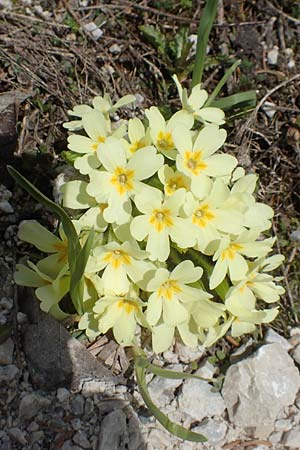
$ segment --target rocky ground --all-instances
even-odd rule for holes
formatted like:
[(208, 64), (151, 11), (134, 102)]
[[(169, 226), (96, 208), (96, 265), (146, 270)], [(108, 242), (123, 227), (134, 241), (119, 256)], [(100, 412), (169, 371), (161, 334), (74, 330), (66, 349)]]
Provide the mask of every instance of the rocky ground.
[[(19, 292), (17, 309), (15, 291), (11, 277), (14, 256), (12, 249), (10, 255), (0, 259), (0, 322), (5, 325), (13, 314), (14, 322), (14, 333), (9, 337), (1, 335), (0, 354), (0, 450), (78, 450), (84, 449), (103, 450), (179, 450), (272, 449), (276, 450), (299, 449), (300, 435), (300, 375), (297, 367), (300, 363), (300, 328), (290, 329), (290, 338), (286, 339), (270, 329), (258, 345), (251, 339), (244, 345), (230, 352), (230, 364), (221, 387), (213, 386), (204, 380), (189, 379), (185, 381), (148, 377), (149, 391), (154, 401), (171, 419), (208, 437), (208, 444), (196, 444), (185, 442), (170, 435), (150, 416), (135, 385), (130, 368), (122, 375), (120, 366), (112, 364), (115, 356), (115, 347), (106, 348), (102, 345), (88, 349), (53, 319), (40, 311), (30, 291)], [(194, 360), (198, 367), (195, 373), (209, 379), (220, 374), (220, 369), (201, 347), (193, 352), (178, 344), (175, 349), (154, 360), (157, 365), (184, 372)], [(14, 238), (11, 234), (5, 237), (7, 245)], [(108, 369), (108, 365), (113, 365), (113, 370)], [(7, 216), (15, 214), (11, 210)]]
[[(228, 95), (248, 89), (257, 89), (260, 107), (250, 114), (228, 118), (229, 145), (225, 148), (234, 154), (248, 171), (258, 172), (261, 180), (260, 198), (275, 209), (273, 232), (278, 237), (278, 250), (285, 254), (287, 262), (282, 273), (286, 294), (282, 301), (281, 315), (270, 330), (262, 329), (259, 336), (246, 337), (239, 342), (223, 340), (216, 348), (191, 351), (178, 344), (153, 362), (159, 365), (181, 371), (193, 371), (206, 378), (217, 377), (214, 386), (204, 380), (168, 380), (148, 377), (149, 390), (154, 401), (171, 419), (207, 436), (208, 444), (192, 444), (172, 437), (154, 420), (145, 407), (134, 382), (130, 357), (108, 337), (91, 344), (77, 339), (49, 317), (39, 312), (30, 292), (17, 290), (11, 279), (15, 264), (31, 250), (19, 242), (17, 236), (18, 224), (25, 219), (35, 219), (50, 227), (54, 224), (52, 216), (14, 185), (5, 169), (7, 162), (17, 167), (48, 195), (52, 195), (53, 180), (65, 165), (63, 157), (67, 135), (62, 126), (67, 110), (76, 104), (106, 90), (115, 98), (130, 93), (138, 93), (139, 104), (143, 109), (154, 103), (164, 105), (170, 93), (175, 96), (170, 74), (184, 72), (185, 62), (174, 57), (174, 35), (195, 35), (202, 1), (158, 2), (103, 1), (99, 12), (98, 2), (80, 1), (0, 0), (0, 129), (0, 450), (151, 450), (300, 449), (300, 394), (299, 261), (300, 222), (299, 157), (299, 8), (294, 0), (220, 1), (217, 20), (208, 51), (209, 63), (205, 71), (206, 86), (211, 91), (231, 62), (230, 56), (242, 58), (242, 65), (226, 86), (224, 94)], [(146, 24), (160, 30), (165, 40), (161, 43), (158, 38), (149, 41), (149, 29), (139, 27)]]

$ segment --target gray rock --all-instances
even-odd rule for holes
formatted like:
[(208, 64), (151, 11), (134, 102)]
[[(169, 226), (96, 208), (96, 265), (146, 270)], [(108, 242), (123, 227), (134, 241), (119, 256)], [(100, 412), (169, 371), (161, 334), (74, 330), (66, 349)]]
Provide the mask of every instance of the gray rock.
[(71, 399), (70, 404), (70, 411), (73, 415), (78, 416), (84, 415), (83, 414), (84, 410), (84, 406), (85, 400), (83, 396), (79, 394), (77, 394)]
[(80, 430), (81, 430), (82, 426), (81, 420), (78, 418), (73, 418), (75, 419), (71, 420), (71, 425), (73, 429), (77, 431)]
[(14, 344), (13, 340), (10, 338), (8, 338), (4, 343), (0, 344), (0, 365), (8, 365), (12, 364), (13, 360), (13, 356)]
[(30, 436), (30, 440), (31, 444), (41, 442), (43, 440), (44, 436), (44, 432), (41, 430), (33, 432)]
[(64, 388), (58, 388), (57, 391), (57, 397), (60, 402), (64, 402), (69, 399), (70, 395), (70, 391), (68, 389)]
[(122, 410), (116, 410), (106, 415), (103, 420), (101, 424), (101, 432), (100, 430), (98, 445), (97, 450), (123, 450), (128, 442), (127, 430), (126, 421), (126, 417)]
[(143, 441), (140, 430), (140, 425), (141, 425), (137, 415), (131, 408), (129, 411), (128, 423), (129, 443), (128, 448), (131, 450), (146, 450), (146, 446), (144, 442)]
[(277, 444), (281, 442), (282, 434), (282, 432), (278, 432), (276, 431), (272, 433), (271, 434), (268, 438), (268, 439), (273, 445)]
[(34, 432), (39, 430), (39, 426), (37, 422), (34, 421), (32, 422), (28, 425), (27, 430), (29, 432)]
[(218, 419), (213, 419), (209, 418), (204, 420), (198, 425), (191, 430), (193, 431), (202, 434), (208, 439), (208, 444), (214, 444), (216, 445), (221, 443), (224, 439), (226, 435), (227, 430), (227, 426), (224, 420)]
[(18, 368), (14, 365), (9, 365), (5, 366), (0, 366), (0, 383), (9, 383), (13, 381), (17, 376), (19, 373), (19, 372)]
[(114, 54), (118, 54), (121, 53), (122, 49), (122, 47), (116, 43), (112, 45), (109, 48), (110, 53)]
[(0, 211), (4, 212), (6, 214), (10, 214), (14, 212), (14, 210), (10, 203), (7, 201), (0, 201)]
[(61, 448), (61, 450), (74, 450), (74, 446), (72, 442), (73, 441), (67, 440), (67, 442), (66, 440)]
[(298, 345), (292, 350), (291, 355), (293, 359), (294, 359), (296, 363), (300, 364), (300, 344)]
[(275, 343), (262, 346), (251, 356), (242, 361), (231, 366), (227, 371), (222, 392), (231, 422), (243, 428), (272, 425), (281, 410), (285, 407), (293, 403), (300, 385), (300, 378), (299, 373), (291, 358), (279, 344)]
[(268, 50), (267, 55), (268, 64), (273, 65), (277, 65), (279, 53), (279, 49), (277, 45), (275, 45), (272, 49)]
[(37, 415), (39, 411), (44, 410), (48, 408), (51, 402), (50, 400), (40, 395), (34, 393), (32, 394), (27, 394), (21, 399), (19, 407), (19, 418), (24, 421), (29, 420), (33, 418)]
[(85, 401), (84, 414), (85, 416), (89, 416), (93, 414), (95, 407), (93, 400), (91, 397), (87, 397)]
[(290, 449), (295, 449), (299, 450), (300, 438), (300, 428), (298, 427), (288, 431), (283, 435), (282, 442), (284, 445)]
[[(1, 156), (4, 160), (8, 161), (13, 158), (13, 153), (16, 147), (17, 141), (16, 123), (17, 121), (17, 105), (28, 97), (30, 96), (30, 94), (26, 94), (19, 91), (9, 91), (0, 95), (0, 138)], [(11, 0), (1, 0), (0, 8), (3, 7), (9, 8), (11, 4)]]
[(11, 439), (18, 443), (22, 445), (26, 445), (27, 444), (27, 440), (25, 437), (24, 433), (20, 428), (14, 427), (7, 430), (7, 433)]
[(280, 419), (275, 422), (274, 427), (275, 431), (277, 431), (284, 432), (289, 430), (292, 428), (292, 424), (290, 420), (286, 419)]
[(217, 367), (212, 364), (207, 360), (204, 360), (199, 366), (195, 373), (197, 375), (206, 379), (212, 379), (217, 370)]
[(265, 342), (268, 343), (278, 343), (282, 348), (288, 352), (289, 351), (293, 348), (292, 346), (287, 339), (286, 339), (273, 330), (274, 329), (269, 328), (266, 333), (265, 336)]
[(71, 425), (73, 429), (74, 430), (79, 431), (77, 430), (81, 430), (82, 426), (81, 420), (77, 417), (74, 417), (76, 418), (71, 420)]
[[(166, 405), (170, 404), (174, 397), (174, 392), (176, 388), (182, 384), (182, 379), (172, 379), (159, 377), (155, 376), (148, 385), (148, 388), (150, 396), (153, 401), (157, 406), (162, 407)], [(176, 367), (171, 370), (182, 371), (182, 366)]]
[[(13, 283), (12, 270), (5, 260), (2, 258), (0, 258), (0, 310), (8, 310), (8, 311), (12, 308), (13, 304), (13, 298), (14, 294)], [(1, 193), (1, 188), (0, 191)]]
[(84, 449), (90, 449), (91, 447), (91, 445), (89, 441), (85, 432), (83, 431), (77, 431), (73, 437), (73, 441), (76, 445), (77, 444)]
[(0, 9), (9, 10), (11, 10), (13, 6), (12, 1), (10, 0), (0, 0)]
[(175, 349), (176, 353), (177, 354), (180, 361), (184, 363), (189, 363), (193, 361), (198, 360), (204, 355), (205, 351), (204, 347), (200, 345), (196, 348), (195, 349), (187, 347), (187, 346), (178, 341), (177, 341), (175, 345)]
[(180, 410), (194, 419), (200, 421), (204, 418), (222, 414), (225, 409), (225, 404), (223, 399), (219, 392), (212, 392), (212, 386), (207, 381), (194, 379), (188, 379), (183, 384), (182, 392), (179, 394), (178, 399)]
[(34, 323), (23, 326), (24, 350), (33, 383), (40, 388), (49, 389), (61, 387), (70, 387), (73, 392), (78, 392), (81, 390), (83, 381), (87, 379), (108, 379), (113, 380), (117, 383), (118, 378), (112, 376), (111, 372), (106, 368), (95, 358), (90, 353), (84, 345), (70, 335), (65, 328), (58, 323), (54, 318), (40, 311), (38, 303), (33, 296), (33, 290), (26, 289), (26, 294), (23, 299), (23, 307), (29, 318)]
[(26, 323), (27, 323), (28, 319), (27, 315), (19, 311), (18, 313), (17, 311), (17, 320), (18, 324), (23, 325)]

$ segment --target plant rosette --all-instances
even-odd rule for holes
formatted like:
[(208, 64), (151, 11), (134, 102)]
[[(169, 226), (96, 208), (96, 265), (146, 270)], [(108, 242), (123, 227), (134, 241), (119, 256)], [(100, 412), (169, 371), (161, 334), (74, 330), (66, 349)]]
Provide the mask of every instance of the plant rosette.
[(11, 167), (10, 172), (35, 198), (53, 210), (62, 219), (58, 235), (51, 233), (35, 221), (25, 221), (20, 225), (19, 238), (49, 255), (39, 260), (16, 265), (15, 282), (20, 285), (34, 287), (42, 310), (62, 320), (68, 315), (61, 302), (69, 292), (78, 320), (78, 327), (92, 340), (111, 330), (118, 344), (133, 347), (136, 354), (136, 375), (144, 400), (161, 423), (178, 436), (199, 442), (204, 438), (169, 422), (149, 399), (145, 382), (146, 370), (158, 370), (145, 362), (142, 349), (138, 350), (138, 332), (143, 329), (142, 336), (151, 336), (153, 352), (159, 353), (170, 349), (176, 339), (181, 339), (186, 346), (196, 348), (199, 344), (209, 347), (228, 333), (235, 337), (255, 331), (256, 327), (274, 320), (280, 310), (276, 304), (284, 290), (270, 273), (282, 263), (282, 255), (270, 255), (275, 239), (268, 236), (273, 212), (271, 208), (255, 199), (257, 175), (244, 173), (235, 157), (222, 150), (226, 140), (223, 111), (215, 107), (206, 107), (207, 93), (197, 84), (188, 95), (175, 78), (183, 108), (166, 120), (155, 105), (145, 111), (145, 119), (132, 118), (117, 127), (110, 117), (115, 110), (133, 100), (133, 96), (126, 96), (113, 106), (107, 96), (94, 98), (92, 105), (78, 105), (69, 113), (78, 119), (64, 124), (70, 133), (67, 146), (74, 157), (74, 167), (79, 171), (78, 179), (66, 182), (61, 189), (63, 206), (74, 212), (71, 219), (63, 209), (46, 198)]
[(275, 239), (263, 235), (270, 229), (273, 212), (271, 208), (255, 199), (257, 175), (245, 174), (234, 156), (222, 151), (226, 138), (226, 130), (222, 128), (224, 115), (218, 108), (205, 108), (206, 92), (198, 86), (194, 87), (189, 97), (176, 80), (183, 107), (166, 121), (155, 105), (147, 110), (144, 121), (134, 118), (116, 129), (110, 117), (111, 110), (99, 111), (99, 97), (93, 100), (93, 107), (82, 105), (74, 108), (72, 115), (78, 114), (79, 120), (65, 125), (70, 131), (68, 148), (77, 155), (74, 165), (80, 172), (78, 179), (66, 182), (61, 189), (63, 206), (75, 212), (70, 223), (76, 236), (71, 239), (62, 223), (59, 236), (51, 233), (35, 221), (22, 222), (18, 237), (49, 255), (35, 263), (29, 260), (26, 265), (19, 264), (14, 278), (17, 284), (34, 287), (42, 309), (58, 318), (65, 318), (67, 314), (61, 305), (62, 300), (69, 291), (79, 318), (78, 326), (92, 340), (111, 330), (117, 342), (121, 345), (137, 347), (137, 331), (144, 329), (144, 335), (151, 335), (153, 352), (159, 353), (170, 349), (175, 339), (180, 338), (185, 345), (195, 349), (198, 345), (211, 346), (227, 333), (235, 337), (255, 331), (256, 326), (271, 322), (278, 315), (278, 306), (272, 306), (284, 291), (270, 272), (280, 265), (283, 259), (281, 255), (270, 256)]

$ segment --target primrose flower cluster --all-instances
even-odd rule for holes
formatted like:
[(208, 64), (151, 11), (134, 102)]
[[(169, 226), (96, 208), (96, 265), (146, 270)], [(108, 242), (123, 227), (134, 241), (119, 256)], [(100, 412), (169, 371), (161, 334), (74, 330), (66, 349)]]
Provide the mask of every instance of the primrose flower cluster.
[[(81, 242), (85, 242), (89, 231), (93, 228), (96, 236), (84, 273), (83, 314), (79, 319), (79, 326), (91, 340), (111, 329), (118, 344), (134, 345), (138, 326), (147, 329), (152, 336), (152, 345), (155, 352), (165, 351), (171, 346), (175, 336), (179, 336), (187, 346), (194, 347), (199, 343), (209, 346), (229, 331), (236, 337), (255, 330), (256, 325), (272, 321), (278, 313), (278, 306), (272, 306), (284, 291), (270, 272), (281, 264), (283, 257), (279, 255), (269, 256), (275, 240), (262, 234), (270, 228), (273, 211), (269, 206), (256, 201), (254, 194), (257, 178), (255, 174), (245, 174), (234, 157), (220, 150), (226, 139), (224, 112), (217, 108), (204, 106), (209, 94), (198, 85), (193, 88), (189, 96), (174, 76), (183, 108), (167, 120), (155, 105), (145, 111), (145, 119), (134, 118), (120, 123), (113, 122), (111, 118), (117, 109), (134, 101), (134, 96), (125, 96), (114, 105), (108, 96), (94, 98), (92, 105), (78, 105), (69, 114), (77, 119), (63, 124), (69, 130), (68, 147), (75, 159), (74, 166), (78, 172), (78, 178), (62, 185), (63, 206), (72, 211), (73, 222)], [(36, 263), (28, 261), (26, 265), (18, 264), (15, 279), (18, 284), (35, 287), (41, 309), (60, 318), (66, 317), (62, 302), (70, 288), (70, 275), (68, 259), (68, 240), (61, 227), (55, 236), (35, 221), (26, 221), (20, 225), (19, 238), (34, 245), (41, 251), (50, 254)]]

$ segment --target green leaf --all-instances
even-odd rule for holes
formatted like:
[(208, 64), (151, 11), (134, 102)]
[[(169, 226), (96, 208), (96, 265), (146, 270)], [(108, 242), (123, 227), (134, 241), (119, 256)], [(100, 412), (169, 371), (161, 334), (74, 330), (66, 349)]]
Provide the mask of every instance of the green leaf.
[(148, 361), (144, 358), (138, 357), (135, 361), (135, 371), (137, 383), (142, 397), (146, 405), (154, 416), (169, 432), (178, 437), (182, 439), (187, 440), (194, 442), (206, 442), (207, 438), (204, 436), (193, 432), (175, 423), (170, 421), (168, 417), (160, 410), (155, 406), (150, 397), (147, 387), (145, 378), (147, 370)]
[(69, 150), (66, 150), (61, 152), (61, 155), (68, 164), (73, 165), (74, 165), (75, 160), (79, 157), (80, 157), (80, 154), (77, 153)]
[(94, 229), (91, 229), (89, 233), (88, 237), (84, 245), (81, 249), (76, 259), (76, 262), (73, 271), (71, 272), (70, 293), (73, 303), (78, 313), (81, 315), (84, 313), (82, 303), (84, 282), (83, 277), (85, 268), (90, 254), (94, 239)]
[(242, 60), (237, 60), (225, 73), (224, 75), (218, 83), (211, 95), (209, 97), (207, 101), (204, 106), (204, 107), (208, 107), (218, 95), (222, 88), (225, 84), (229, 78), (238, 66), (240, 65), (241, 61)]
[(224, 110), (228, 110), (234, 107), (244, 108), (247, 107), (254, 107), (256, 104), (256, 91), (254, 90), (249, 90), (251, 91), (247, 91), (239, 93), (237, 93), (214, 101), (209, 105), (211, 106), (220, 108)]
[(192, 82), (192, 87), (193, 87), (201, 82), (204, 68), (205, 64), (206, 52), (209, 36), (211, 30), (215, 19), (217, 10), (218, 0), (207, 0), (203, 13), (201, 17), (198, 30), (196, 52), (195, 61), (195, 65), (193, 73)]
[(146, 369), (156, 375), (164, 378), (175, 379), (187, 379), (191, 378), (210, 381), (214, 381), (213, 379), (207, 378), (202, 377), (198, 375), (187, 373), (175, 371), (167, 369), (163, 369), (150, 363), (148, 363), (146, 367)]
[[(78, 313), (82, 310), (82, 306), (80, 306), (79, 295), (83, 291), (78, 281), (78, 277), (81, 272), (82, 262), (81, 259), (77, 268), (77, 257), (81, 255), (81, 246), (74, 226), (70, 218), (63, 208), (62, 208), (54, 202), (49, 199), (15, 169), (11, 166), (6, 166), (9, 173), (15, 180), (19, 184), (37, 201), (49, 209), (61, 219), (64, 232), (68, 240), (68, 257), (71, 279), (73, 281), (71, 295), (72, 300)], [(89, 242), (88, 238), (87, 242)]]
[(148, 42), (149, 42), (161, 53), (165, 53), (166, 49), (166, 39), (164, 35), (155, 27), (151, 25), (140, 25), (139, 29)]

